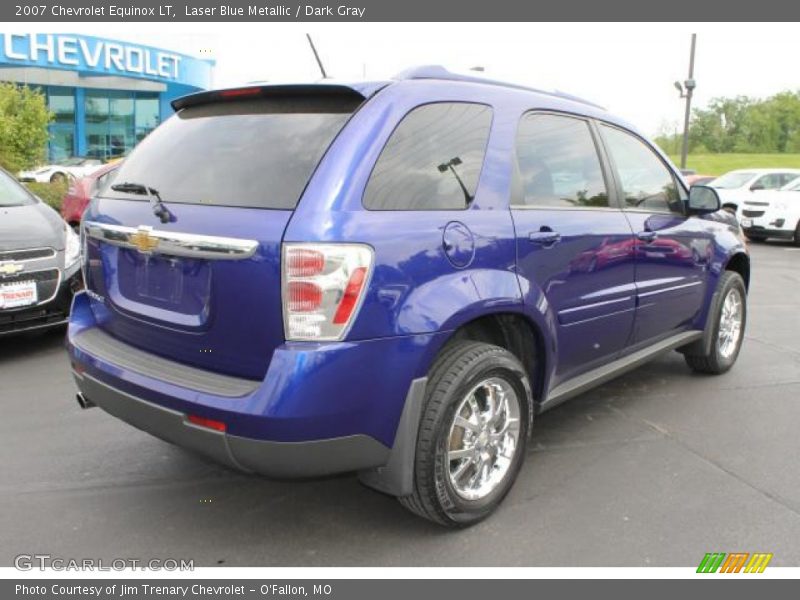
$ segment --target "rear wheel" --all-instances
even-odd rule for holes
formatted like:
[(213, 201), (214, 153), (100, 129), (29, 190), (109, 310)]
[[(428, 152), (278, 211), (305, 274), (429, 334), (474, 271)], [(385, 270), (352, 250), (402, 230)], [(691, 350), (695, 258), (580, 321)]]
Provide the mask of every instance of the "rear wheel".
[(766, 236), (754, 234), (745, 234), (746, 237), (749, 241), (754, 242), (763, 242), (766, 240)]
[(444, 526), (457, 527), (469, 526), (485, 518), (497, 507), (513, 485), (524, 458), (529, 428), (529, 387), (525, 370), (515, 356), (502, 348), (485, 343), (465, 341), (455, 343), (444, 351), (431, 370), (426, 401), (419, 429), (414, 468), (414, 494), (398, 499), (408, 510)]
[(743, 340), (747, 314), (746, 289), (742, 278), (737, 272), (727, 271), (721, 277), (718, 287), (721, 300), (714, 313), (708, 317), (714, 319), (714, 328), (712, 332), (712, 342), (709, 351), (704, 354), (684, 354), (685, 359), (690, 368), (697, 372), (712, 374), (722, 374), (731, 368), (737, 359)]
[(795, 230), (793, 238), (793, 242), (795, 246), (800, 246), (800, 220), (799, 220)]

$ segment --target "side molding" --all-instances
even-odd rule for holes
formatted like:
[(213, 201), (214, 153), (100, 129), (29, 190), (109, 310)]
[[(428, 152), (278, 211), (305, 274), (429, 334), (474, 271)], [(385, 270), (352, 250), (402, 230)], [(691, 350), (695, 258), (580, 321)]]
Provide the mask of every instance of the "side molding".
[(618, 359), (560, 384), (550, 391), (547, 398), (541, 407), (540, 412), (554, 407), (571, 398), (640, 366), (658, 355), (702, 339), (703, 331), (688, 331), (670, 337), (653, 345)]

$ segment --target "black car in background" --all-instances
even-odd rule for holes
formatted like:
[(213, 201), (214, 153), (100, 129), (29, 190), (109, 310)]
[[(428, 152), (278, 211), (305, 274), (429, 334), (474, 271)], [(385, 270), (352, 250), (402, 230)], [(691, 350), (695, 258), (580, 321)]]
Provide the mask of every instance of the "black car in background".
[(62, 325), (67, 322), (73, 293), (82, 287), (79, 238), (55, 211), (32, 194), (9, 174), (0, 168), (0, 336)]

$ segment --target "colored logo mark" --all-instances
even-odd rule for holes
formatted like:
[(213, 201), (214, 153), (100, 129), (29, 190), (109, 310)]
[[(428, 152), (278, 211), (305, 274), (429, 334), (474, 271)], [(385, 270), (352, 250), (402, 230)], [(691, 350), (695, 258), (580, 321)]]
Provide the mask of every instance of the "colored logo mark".
[(706, 553), (699, 565), (696, 572), (699, 573), (763, 573), (773, 556), (773, 553)]

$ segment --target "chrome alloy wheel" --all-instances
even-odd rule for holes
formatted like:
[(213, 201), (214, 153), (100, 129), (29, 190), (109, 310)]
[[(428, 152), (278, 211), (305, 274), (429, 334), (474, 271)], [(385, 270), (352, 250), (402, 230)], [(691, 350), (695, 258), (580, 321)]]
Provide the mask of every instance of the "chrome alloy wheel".
[(727, 359), (731, 357), (737, 348), (742, 333), (743, 309), (743, 299), (738, 289), (730, 289), (724, 299), (721, 311), (717, 343), (719, 352), (722, 357)]
[(499, 377), (490, 377), (472, 388), (461, 401), (450, 428), (448, 448), (448, 467), (449, 481), (458, 496), (471, 501), (482, 499), (491, 493), (503, 480), (511, 467), (518, 445), (520, 430), (520, 398), (511, 383)]

